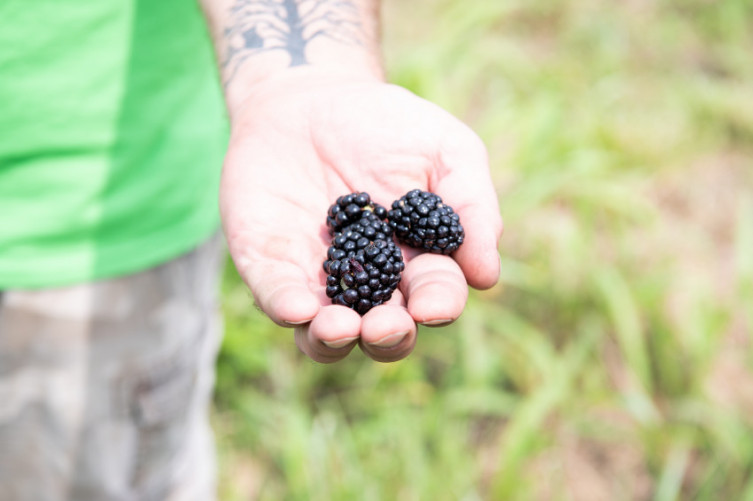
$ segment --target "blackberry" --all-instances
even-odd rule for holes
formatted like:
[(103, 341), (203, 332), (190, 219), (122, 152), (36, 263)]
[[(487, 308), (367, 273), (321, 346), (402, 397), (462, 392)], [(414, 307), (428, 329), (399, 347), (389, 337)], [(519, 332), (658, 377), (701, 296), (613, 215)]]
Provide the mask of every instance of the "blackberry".
[(362, 217), (359, 222), (347, 226), (335, 234), (323, 265), (324, 270), (328, 275), (326, 279), (326, 294), (334, 303), (352, 308), (362, 315), (372, 308), (389, 300), (400, 282), (404, 264), (401, 251), (392, 239), (388, 224), (373, 217)]
[(371, 201), (369, 194), (364, 192), (357, 192), (339, 197), (334, 204), (329, 207), (327, 215), (326, 222), (330, 236), (343, 230), (346, 226), (357, 222), (363, 217), (375, 216), (381, 220), (385, 220), (387, 215), (387, 209), (384, 207)]
[(388, 213), (388, 221), (399, 241), (412, 247), (447, 255), (457, 250), (464, 240), (464, 230), (457, 215), (450, 206), (443, 203), (441, 197), (435, 194), (415, 189), (394, 202), (391, 209)]

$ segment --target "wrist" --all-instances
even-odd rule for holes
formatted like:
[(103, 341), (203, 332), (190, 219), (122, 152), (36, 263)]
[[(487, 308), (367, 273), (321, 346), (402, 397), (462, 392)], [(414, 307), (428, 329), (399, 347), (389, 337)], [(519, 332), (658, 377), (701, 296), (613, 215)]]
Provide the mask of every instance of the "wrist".
[(324, 61), (305, 65), (292, 67), (272, 64), (266, 67), (260, 64), (246, 72), (238, 73), (236, 77), (227, 82), (224, 88), (226, 104), (232, 121), (253, 101), (264, 100), (267, 96), (309, 91), (316, 88), (330, 86), (340, 83), (371, 82), (385, 82), (382, 66), (365, 60), (345, 64), (341, 61)]
[(231, 130), (246, 134), (248, 124), (258, 124), (260, 117), (277, 117), (284, 116), (297, 117), (296, 122), (310, 113), (312, 107), (336, 96), (344, 96), (356, 89), (361, 89), (375, 84), (386, 85), (384, 80), (369, 73), (355, 72), (346, 69), (322, 66), (305, 66), (272, 73), (245, 89), (244, 97), (228, 106), (231, 126)]

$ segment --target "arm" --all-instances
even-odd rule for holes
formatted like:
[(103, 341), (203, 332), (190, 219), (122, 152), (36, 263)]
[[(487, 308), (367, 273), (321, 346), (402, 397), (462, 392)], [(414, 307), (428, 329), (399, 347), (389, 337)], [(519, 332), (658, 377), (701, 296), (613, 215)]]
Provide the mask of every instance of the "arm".
[[(344, 358), (356, 344), (374, 360), (389, 361), (407, 357), (416, 342), (416, 324), (441, 325), (453, 321), (464, 309), (468, 285), (484, 289), (495, 284), (500, 269), (496, 243), (503, 229), (482, 143), (473, 132), (446, 112), (401, 88), (385, 83), (377, 47), (377, 4), (370, 0), (204, 0), (204, 6), (216, 43), (231, 121), (231, 138), (223, 170), (220, 200), (224, 228), (233, 260), (262, 310), (280, 325), (295, 327), (296, 342), (302, 351), (317, 361), (328, 362)], [(323, 222), (328, 206), (340, 195), (355, 191), (368, 191), (376, 202), (386, 205), (412, 188), (428, 189), (441, 195), (461, 215), (466, 231), (465, 243), (453, 257), (405, 252), (406, 266), (400, 288), (389, 303), (375, 308), (362, 317), (348, 308), (332, 305), (324, 293), (322, 262), (329, 244)]]
[(284, 74), (287, 69), (298, 68), (300, 73), (313, 68), (318, 73), (357, 79), (383, 80), (382, 66), (378, 48), (378, 8), (376, 0), (201, 0), (208, 20), (221, 70), (229, 111), (233, 114), (248, 96), (254, 85), (270, 78)]

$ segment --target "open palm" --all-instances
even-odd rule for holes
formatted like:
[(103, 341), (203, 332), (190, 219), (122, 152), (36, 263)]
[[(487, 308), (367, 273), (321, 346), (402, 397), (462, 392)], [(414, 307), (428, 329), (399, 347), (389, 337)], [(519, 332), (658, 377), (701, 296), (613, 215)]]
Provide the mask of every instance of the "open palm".
[[(500, 270), (497, 243), (503, 229), (496, 199), (488, 171), (485, 148), (473, 132), (441, 109), (399, 87), (376, 81), (348, 81), (297, 77), (261, 87), (236, 115), (223, 173), (220, 196), (223, 225), (232, 258), (260, 308), (276, 323), (294, 327), (299, 348), (317, 362), (331, 362), (344, 358), (357, 343), (374, 360), (391, 361), (408, 356), (416, 343), (416, 323), (441, 326), (457, 318), (465, 306), (468, 285), (485, 289), (495, 284)], [(460, 216), (466, 232), (465, 244), (451, 257), (419, 253), (403, 248), (407, 265), (399, 288), (388, 303), (374, 308), (362, 317), (349, 308), (333, 305), (325, 295), (323, 263), (330, 240), (324, 223), (327, 209), (339, 195), (366, 190), (375, 202), (387, 206), (414, 187), (438, 193)]]

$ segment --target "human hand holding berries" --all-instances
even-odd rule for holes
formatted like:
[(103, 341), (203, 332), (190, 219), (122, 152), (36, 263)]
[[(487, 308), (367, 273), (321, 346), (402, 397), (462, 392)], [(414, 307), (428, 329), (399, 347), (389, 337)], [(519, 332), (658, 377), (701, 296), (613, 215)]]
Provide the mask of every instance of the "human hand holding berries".
[[(467, 285), (485, 289), (496, 283), (499, 271), (497, 244), (502, 225), (482, 143), (467, 127), (439, 108), (398, 87), (375, 80), (347, 79), (320, 74), (310, 68), (297, 68), (258, 87), (233, 119), (233, 132), (223, 172), (221, 202), (223, 225), (235, 264), (263, 311), (281, 325), (296, 326), (296, 341), (301, 350), (315, 360), (328, 363), (345, 357), (356, 344), (374, 360), (391, 361), (406, 357), (415, 345), (416, 324), (437, 325), (449, 323), (460, 315), (467, 299)], [(405, 267), (400, 285), (387, 303), (371, 309), (362, 317), (351, 308), (331, 304), (326, 292), (321, 262), (331, 241), (323, 219), (331, 202), (341, 195), (367, 188), (373, 200), (386, 206), (415, 186), (440, 194), (459, 214), (465, 230), (465, 242), (451, 257), (404, 249)]]

